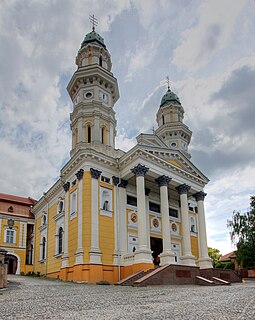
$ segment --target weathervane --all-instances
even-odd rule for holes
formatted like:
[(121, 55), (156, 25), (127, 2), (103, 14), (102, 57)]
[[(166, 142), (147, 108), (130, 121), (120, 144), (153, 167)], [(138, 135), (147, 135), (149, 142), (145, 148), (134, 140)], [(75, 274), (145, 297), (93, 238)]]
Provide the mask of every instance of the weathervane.
[(168, 75), (166, 78), (168, 90), (170, 90), (170, 80)]
[(92, 15), (90, 15), (89, 18), (90, 22), (92, 25), (92, 31), (95, 31), (95, 26), (99, 25), (98, 24), (98, 20), (95, 18), (94, 14)]

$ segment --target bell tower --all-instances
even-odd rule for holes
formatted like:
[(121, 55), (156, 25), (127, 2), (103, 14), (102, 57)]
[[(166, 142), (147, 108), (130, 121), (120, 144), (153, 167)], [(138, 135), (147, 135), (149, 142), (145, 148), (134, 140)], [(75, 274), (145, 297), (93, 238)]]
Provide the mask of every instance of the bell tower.
[(103, 39), (99, 34), (95, 32), (95, 20), (93, 16), (93, 26), (92, 31), (86, 35), (77, 54), (76, 59), (77, 70), (73, 75), (67, 87), (68, 92), (73, 103), (73, 110), (70, 116), (72, 135), (72, 145), (71, 156), (75, 154), (79, 149), (88, 146), (103, 150), (115, 148), (116, 125), (115, 112), (113, 108), (119, 97), (119, 93), (117, 80), (113, 75), (111, 71), (112, 64), (110, 54), (107, 49)]
[(183, 123), (184, 111), (178, 96), (173, 92), (171, 91), (168, 80), (168, 89), (164, 96), (162, 97), (160, 106), (158, 111), (156, 117), (158, 128), (154, 133), (161, 138), (165, 142), (169, 148), (182, 151), (189, 159), (191, 157), (188, 151), (188, 146), (191, 139), (192, 133), (187, 126)]

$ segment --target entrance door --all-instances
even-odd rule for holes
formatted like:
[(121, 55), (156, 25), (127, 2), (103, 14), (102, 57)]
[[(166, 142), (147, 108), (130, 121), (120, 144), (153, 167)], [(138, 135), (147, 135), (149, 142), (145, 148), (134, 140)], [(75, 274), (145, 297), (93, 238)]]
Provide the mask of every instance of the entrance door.
[(153, 237), (150, 237), (151, 250), (152, 250), (153, 261), (154, 265), (159, 265), (159, 258), (160, 252), (161, 254), (163, 250), (163, 246), (162, 239)]
[(10, 254), (8, 254), (6, 255), (7, 267), (8, 265), (7, 270), (8, 274), (16, 274), (17, 266), (17, 257), (14, 256)]

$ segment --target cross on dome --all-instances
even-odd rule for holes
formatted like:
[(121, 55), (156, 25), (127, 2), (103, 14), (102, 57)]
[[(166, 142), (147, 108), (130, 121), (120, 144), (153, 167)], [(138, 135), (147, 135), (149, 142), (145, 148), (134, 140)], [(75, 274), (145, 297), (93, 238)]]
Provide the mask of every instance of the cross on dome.
[(166, 77), (167, 85), (168, 90), (170, 90), (170, 81), (169, 76)]
[(90, 22), (92, 25), (92, 31), (95, 31), (95, 26), (99, 25), (98, 24), (98, 20), (95, 18), (94, 14), (92, 15), (90, 15), (89, 18)]

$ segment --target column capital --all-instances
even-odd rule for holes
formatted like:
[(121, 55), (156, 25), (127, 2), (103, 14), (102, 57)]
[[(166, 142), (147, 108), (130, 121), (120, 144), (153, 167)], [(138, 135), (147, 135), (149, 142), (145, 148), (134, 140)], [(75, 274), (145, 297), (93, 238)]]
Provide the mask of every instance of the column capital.
[(183, 194), (187, 194), (191, 187), (186, 184), (181, 184), (183, 185), (178, 185), (180, 186), (176, 187), (176, 189), (180, 195)]
[(138, 164), (137, 166), (130, 170), (135, 174), (136, 177), (141, 176), (143, 176), (143, 178), (149, 169), (150, 168), (148, 168), (144, 165)]
[(204, 199), (207, 194), (202, 191), (196, 193), (192, 196), (197, 200), (195, 201), (204, 201)]
[(165, 175), (163, 175), (154, 180), (159, 184), (160, 187), (164, 186), (167, 186), (171, 180), (171, 178)]
[(128, 183), (128, 181), (123, 179), (120, 179), (119, 187), (124, 188), (126, 188)]
[(102, 171), (97, 170), (92, 168), (90, 168), (90, 171), (92, 178), (97, 179), (98, 179), (102, 172)]
[(83, 178), (84, 170), (82, 169), (80, 169), (76, 174), (77, 179), (80, 180)]
[(67, 192), (69, 190), (70, 186), (70, 182), (66, 182), (63, 186), (64, 191)]
[(115, 176), (112, 176), (112, 180), (114, 185), (117, 186), (119, 183), (119, 178)]

